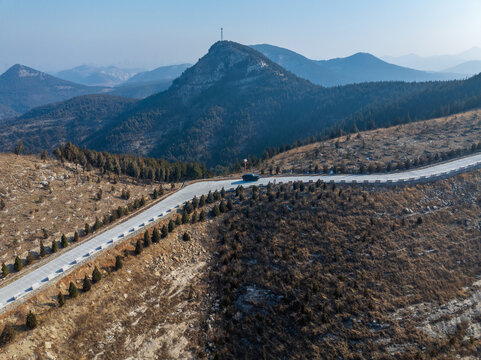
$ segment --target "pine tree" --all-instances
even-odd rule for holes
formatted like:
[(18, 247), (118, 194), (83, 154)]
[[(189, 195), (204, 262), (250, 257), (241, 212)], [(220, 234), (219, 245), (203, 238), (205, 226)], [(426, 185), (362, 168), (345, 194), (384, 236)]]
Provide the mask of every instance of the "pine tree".
[(154, 198), (152, 199), (157, 199), (158, 197), (158, 193), (157, 189), (154, 189), (152, 197)]
[(83, 292), (88, 292), (91, 288), (92, 285), (90, 280), (88, 276), (86, 274), (83, 281), (83, 286), (82, 288)]
[(37, 326), (37, 320), (35, 314), (34, 314), (30, 311), (27, 316), (26, 319), (26, 327), (31, 330), (36, 328)]
[(231, 199), (229, 199), (227, 203), (227, 208), (230, 212), (233, 208), (233, 203)]
[(119, 255), (116, 256), (115, 268), (116, 270), (120, 270), (123, 266), (122, 257)]
[(77, 231), (75, 231), (74, 236), (74, 242), (78, 242), (79, 240), (79, 235)]
[(174, 220), (170, 219), (169, 222), (169, 232), (170, 232), (174, 231), (175, 227), (175, 225)]
[(96, 267), (95, 267), (92, 274), (92, 283), (94, 284), (98, 283), (101, 279), (101, 274), (98, 268)]
[(102, 225), (97, 216), (96, 219), (96, 220), (94, 224), (93, 229), (95, 231), (97, 231)]
[(90, 233), (90, 225), (87, 223), (85, 223), (85, 228), (84, 226), (85, 234), (85, 235), (89, 235)]
[(208, 203), (209, 204), (214, 202), (214, 197), (211, 191), (209, 191), (206, 201), (206, 203)]
[(241, 196), (239, 195), (243, 193), (243, 189), (242, 185), (239, 185), (236, 189), (236, 196)]
[(225, 201), (223, 200), (222, 200), (219, 207), (220, 212), (224, 213), (225, 212), (227, 211), (227, 206)]
[(40, 243), (40, 249), (39, 253), (40, 257), (44, 257), (46, 254), (45, 246), (44, 245), (42, 240)]
[(14, 152), (16, 155), (20, 155), (22, 153), (23, 149), (23, 145), (22, 141), (18, 141), (17, 146), (15, 148)]
[(182, 224), (185, 224), (189, 222), (189, 215), (187, 211), (184, 211), (182, 217)]
[(58, 244), (56, 240), (52, 240), (51, 251), (52, 253), (56, 253), (58, 250)]
[(9, 270), (6, 264), (4, 263), (2, 263), (2, 273), (4, 277), (8, 275), (9, 274)]
[(199, 201), (197, 197), (198, 196), (194, 196), (194, 198), (192, 200), (192, 205), (195, 210), (199, 205)]
[[(169, 231), (166, 225), (164, 224), (161, 231), (161, 237), (164, 238), (168, 236), (168, 233)], [(169, 224), (170, 226), (170, 223)]]
[(225, 187), (222, 187), (221, 192), (221, 197), (224, 198), (225, 198), (226, 194), (226, 192), (224, 188)]
[(143, 249), (142, 244), (140, 239), (138, 240), (137, 241), (135, 250), (135, 254), (138, 255), (142, 252)]
[(61, 243), (63, 248), (66, 248), (68, 245), (68, 241), (67, 237), (63, 234), (61, 238)]
[(203, 221), (207, 218), (206, 217), (204, 210), (202, 210), (199, 215), (199, 221)]
[(216, 201), (220, 200), (221, 196), (219, 192), (216, 190), (215, 191), (213, 194), (213, 197), (215, 201)]
[(69, 287), (69, 297), (72, 298), (76, 298), (78, 295), (78, 289), (74, 283), (72, 282), (70, 282)]
[(192, 215), (191, 219), (191, 223), (194, 224), (197, 222), (198, 218), (198, 215), (196, 210)]
[(28, 252), (26, 259), (26, 265), (30, 265), (34, 262), (35, 258), (34, 254), (32, 252)]
[(62, 307), (65, 303), (65, 298), (62, 292), (59, 292), (57, 296), (57, 300), (58, 300), (59, 307)]
[(144, 234), (144, 240), (143, 244), (144, 248), (145, 248), (149, 247), (152, 243), (150, 235), (148, 231), (145, 231)]
[(199, 201), (199, 207), (201, 207), (205, 206), (206, 202), (206, 198), (205, 195), (202, 195)]
[(220, 210), (218, 205), (217, 204), (213, 207), (212, 211), (212, 215), (215, 217), (219, 215), (220, 215)]
[(0, 346), (3, 346), (11, 342), (12, 342), (15, 337), (15, 331), (12, 325), (10, 324), (6, 324), (1, 334), (0, 335)]
[(156, 228), (154, 228), (152, 235), (152, 242), (154, 243), (158, 243), (160, 240), (160, 233), (158, 229)]
[(14, 264), (14, 269), (15, 271), (19, 271), (22, 270), (23, 266), (22, 260), (21, 260), (19, 256), (16, 256)]
[(177, 226), (178, 226), (182, 224), (182, 221), (180, 216), (179, 215), (176, 217), (175, 224)]
[(142, 196), (140, 202), (140, 206), (144, 206), (146, 204), (146, 200), (145, 200), (144, 196)]

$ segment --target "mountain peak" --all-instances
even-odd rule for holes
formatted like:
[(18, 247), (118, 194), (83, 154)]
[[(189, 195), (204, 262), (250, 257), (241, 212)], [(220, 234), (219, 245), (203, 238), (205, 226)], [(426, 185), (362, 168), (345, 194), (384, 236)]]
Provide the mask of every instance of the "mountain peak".
[(31, 78), (36, 77), (43, 78), (46, 74), (44, 73), (24, 65), (19, 64), (15, 64), (6, 71), (3, 75), (10, 78), (12, 77), (23, 78)]
[(179, 78), (175, 80), (171, 88), (171, 92), (174, 92), (182, 99), (183, 103), (187, 103), (202, 92), (211, 87), (218, 84), (237, 86), (241, 89), (246, 87), (258, 79), (262, 77), (264, 81), (269, 77), (285, 78), (288, 74), (284, 69), (270, 60), (259, 52), (247, 46), (230, 41), (218, 41), (211, 46), (207, 54), (202, 57), (195, 65), (187, 69)]

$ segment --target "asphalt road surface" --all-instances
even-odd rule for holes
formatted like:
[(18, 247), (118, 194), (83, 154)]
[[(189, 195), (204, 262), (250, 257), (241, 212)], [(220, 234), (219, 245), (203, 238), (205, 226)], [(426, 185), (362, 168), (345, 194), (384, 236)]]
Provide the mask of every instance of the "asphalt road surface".
[(195, 196), (199, 197), (203, 194), (224, 188), (226, 191), (235, 189), (239, 185), (246, 187), (254, 185), (266, 185), (270, 182), (311, 181), (316, 181), (320, 179), (325, 182), (346, 183), (363, 183), (373, 184), (400, 183), (426, 180), (427, 181), (440, 177), (446, 177), (481, 166), (481, 154), (467, 157), (423, 168), (419, 168), (407, 171), (384, 174), (352, 175), (300, 175), (264, 177), (255, 182), (245, 182), (239, 179), (211, 181), (200, 181), (187, 186), (147, 209), (125, 221), (105, 231), (85, 242), (71, 249), (63, 250), (60, 255), (56, 257), (14, 281), (0, 288), (0, 309), (12, 306), (35, 290), (48, 284), (62, 276), (65, 272), (100, 251), (128, 237), (137, 231), (167, 215), (178, 206), (190, 200)]

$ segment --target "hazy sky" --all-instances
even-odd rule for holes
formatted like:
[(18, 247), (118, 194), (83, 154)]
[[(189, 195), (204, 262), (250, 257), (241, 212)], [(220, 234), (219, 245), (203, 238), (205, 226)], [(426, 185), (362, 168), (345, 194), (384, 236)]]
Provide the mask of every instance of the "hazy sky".
[(359, 51), (369, 52), (378, 56), (414, 53), (424, 56), (459, 52), (481, 44), (481, 0), (334, 0), (330, 1), (242, 0), (233, 1), (201, 0), (138, 0), (134, 1), (116, 0), (0, 0), (0, 72), (17, 62), (46, 71), (55, 71), (85, 63), (131, 67), (153, 68), (157, 66), (185, 62), (193, 62), (206, 53), (210, 45), (220, 38), (220, 26), (224, 27), (225, 38), (245, 44), (267, 43), (291, 49), (313, 59), (322, 59), (349, 55)]

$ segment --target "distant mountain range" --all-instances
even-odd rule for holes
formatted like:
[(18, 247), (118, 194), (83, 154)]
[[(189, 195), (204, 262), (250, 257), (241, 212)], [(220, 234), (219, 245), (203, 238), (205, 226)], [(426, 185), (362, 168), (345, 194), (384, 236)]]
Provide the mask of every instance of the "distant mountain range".
[(272, 60), (298, 76), (309, 80), (315, 84), (326, 86), (336, 86), (356, 83), (378, 81), (402, 81), (413, 82), (441, 80), (449, 80), (463, 77), (462, 75), (450, 73), (438, 73), (415, 70), (391, 64), (388, 63), (368, 53), (357, 53), (349, 57), (326, 60), (312, 60), (290, 50), (266, 44), (251, 46)]
[(77, 96), (92, 93), (97, 93), (102, 92), (102, 88), (85, 86), (61, 79), (25, 66), (17, 64), (13, 66), (0, 76), (0, 119), (21, 114), (37, 106), (68, 99)]
[(481, 60), (471, 60), (452, 67), (444, 70), (447, 72), (455, 73), (464, 74), (468, 76), (475, 75), (481, 73)]
[[(17, 116), (35, 107), (68, 99), (85, 94), (107, 94), (140, 99), (165, 90), (171, 85), (173, 80), (181, 74), (189, 65), (185, 64), (160, 67), (151, 71), (136, 73), (127, 73), (123, 70), (112, 67), (99, 67), (81, 66), (58, 73), (65, 78), (74, 79), (82, 83), (103, 84), (103, 86), (97, 86), (85, 85), (59, 78), (23, 65), (18, 64), (13, 66), (0, 76), (0, 120)], [(118, 85), (113, 87), (104, 85), (118, 83)]]
[(424, 57), (412, 54), (397, 57), (387, 56), (383, 56), (382, 59), (388, 62), (402, 66), (410, 67), (414, 69), (430, 71), (445, 71), (468, 61), (477, 60), (481, 60), (481, 48), (477, 47), (474, 47), (458, 54), (450, 55), (444, 55)]
[(450, 113), (481, 105), (481, 76), (464, 81), (410, 83), (402, 82), (376, 82), (327, 88), (318, 86), (293, 74), (254, 49), (234, 42), (215, 42), (207, 54), (175, 80), (168, 90), (138, 101), (106, 95), (91, 95), (37, 108), (18, 118), (9, 120), (0, 127), (0, 149), (10, 150), (20, 138), (24, 141), (26, 149), (36, 151), (55, 146), (66, 141), (97, 150), (145, 155), (185, 161), (201, 161), (211, 167), (251, 155), (260, 155), (266, 147), (286, 144), (321, 133), (337, 134), (342, 130), (363, 129)]
[(109, 86), (116, 86), (126, 81), (131, 78), (136, 74), (144, 70), (142, 69), (121, 69), (114, 66), (104, 66), (102, 67), (86, 65), (82, 65), (71, 69), (61, 71), (55, 74), (56, 77), (80, 84), (92, 86), (100, 86), (104, 87)]
[[(84, 65), (57, 73), (58, 78), (22, 65), (15, 65), (0, 76), (0, 120), (19, 115), (37, 106), (59, 101), (85, 94), (108, 94), (139, 99), (167, 90), (171, 85), (173, 80), (189, 68), (190, 64), (178, 64), (180, 65), (162, 66), (150, 71), (137, 72), (140, 69), (121, 69), (113, 66), (99, 67)], [(426, 81), (465, 78), (480, 71), (481, 62), (471, 61), (438, 73), (415, 70), (387, 63), (367, 53), (358, 53), (348, 57), (328, 60), (311, 60), (290, 50), (266, 44), (250, 46), (296, 75), (318, 85), (329, 86), (337, 86), (346, 84), (377, 81)], [(476, 52), (473, 48), (466, 56), (476, 56)], [(27, 74), (38, 74), (38, 76), (23, 76)]]
[[(186, 69), (179, 78), (175, 79), (169, 89), (138, 101), (109, 95), (88, 95), (36, 108), (17, 118), (0, 121), (0, 150), (11, 150), (18, 140), (23, 140), (27, 151), (50, 149), (65, 141), (96, 150), (144, 155), (184, 161), (201, 161), (210, 167), (231, 162), (252, 155), (260, 156), (266, 147), (277, 146), (320, 134), (335, 136), (344, 131), (355, 131), (444, 115), (481, 106), (481, 74), (466, 80), (415, 83), (387, 81), (328, 87), (321, 87), (295, 75), (253, 48), (232, 42), (216, 42), (195, 65)], [(16, 69), (14, 79), (42, 77), (59, 86), (55, 81), (65, 81), (34, 73), (32, 69)], [(341, 60), (340, 67), (351, 61), (362, 67), (362, 62), (356, 56)], [(337, 63), (331, 60), (330, 67)]]
[(180, 76), (191, 64), (181, 64), (179, 65), (162, 66), (150, 71), (140, 72), (123, 83), (110, 91), (111, 94), (136, 98), (141, 99), (166, 90), (171, 86), (173, 80)]
[(41, 106), (29, 111), (18, 118), (7, 120), (2, 124), (0, 122), (0, 146), (3, 151), (10, 151), (14, 148), (10, 147), (21, 139), (28, 151), (41, 151), (41, 149), (52, 149), (60, 144), (68, 141), (80, 143), (93, 133), (103, 128), (119, 114), (129, 110), (136, 100), (109, 95), (86, 95), (72, 98), (66, 101)]
[(168, 80), (173, 80), (180, 76), (191, 64), (185, 63), (185, 64), (162, 66), (150, 71), (146, 71), (138, 73), (134, 76), (127, 80), (123, 85), (128, 85), (142, 83), (147, 83), (158, 82)]

